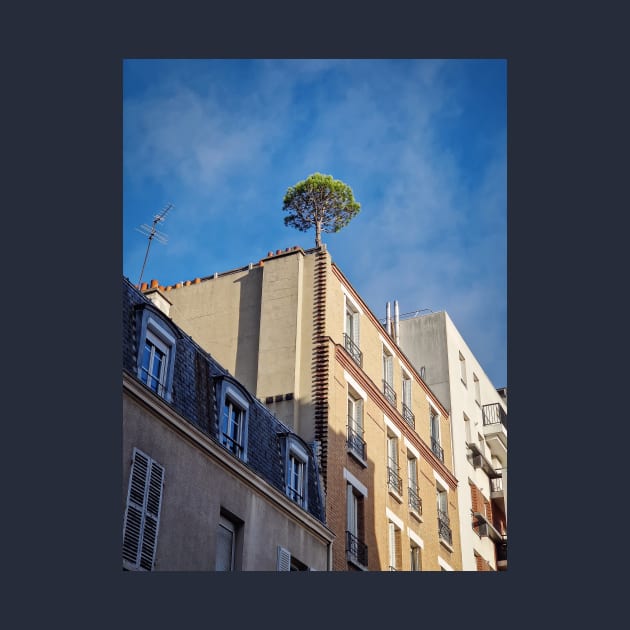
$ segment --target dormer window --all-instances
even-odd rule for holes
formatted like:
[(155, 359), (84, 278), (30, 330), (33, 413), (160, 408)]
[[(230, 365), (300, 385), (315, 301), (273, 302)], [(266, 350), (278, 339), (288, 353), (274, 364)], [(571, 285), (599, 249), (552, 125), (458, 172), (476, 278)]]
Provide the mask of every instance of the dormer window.
[(303, 508), (307, 509), (308, 471), (309, 454), (307, 450), (296, 437), (292, 435), (285, 436), (285, 487), (287, 496)]
[(169, 323), (164, 320), (151, 308), (145, 308), (142, 312), (140, 323), (139, 349), (137, 367), (137, 377), (159, 396), (170, 402), (172, 398), (172, 391), (173, 369), (176, 341), (176, 336)]
[(235, 384), (224, 379), (221, 383), (218, 400), (220, 414), (219, 423), (219, 442), (229, 451), (239, 459), (246, 461), (247, 457), (247, 439), (249, 408), (249, 398), (245, 392)]

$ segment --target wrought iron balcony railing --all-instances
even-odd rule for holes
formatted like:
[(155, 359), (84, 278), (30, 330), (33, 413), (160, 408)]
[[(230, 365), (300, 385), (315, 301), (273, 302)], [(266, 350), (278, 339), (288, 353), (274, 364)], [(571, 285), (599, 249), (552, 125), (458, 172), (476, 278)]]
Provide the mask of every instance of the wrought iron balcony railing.
[(350, 415), (348, 417), (348, 425), (347, 427), (348, 435), (346, 444), (348, 449), (361, 459), (366, 461), (366, 443), (363, 439), (363, 430)]
[(366, 544), (361, 541), (353, 534), (349, 531), (346, 531), (346, 555), (347, 559), (357, 563), (367, 568), (368, 564), (368, 549)]
[(422, 499), (418, 496), (417, 489), (411, 486), (410, 486), (408, 491), (409, 495), (409, 508), (415, 511), (418, 515), (422, 515)]
[(391, 463), (387, 466), (388, 480), (388, 488), (394, 491), (399, 495), (403, 494), (402, 493), (402, 478), (398, 474), (398, 468), (395, 464)]
[(221, 444), (231, 452), (238, 458), (242, 458), (243, 448), (242, 444), (241, 444), (225, 433), (221, 433), (220, 440)]
[(507, 415), (499, 403), (495, 403), (482, 406), (483, 416), (483, 426), (500, 423), (507, 429)]
[(393, 407), (396, 407), (396, 399), (397, 401), (396, 393), (394, 389), (390, 383), (383, 379), (383, 392), (388, 401), (391, 403)]
[(439, 460), (443, 462), (444, 460), (444, 452), (438, 441), (434, 438), (432, 436), (431, 441), (431, 447), (433, 452)]
[(362, 368), (362, 353), (358, 346), (354, 342), (345, 332), (343, 335), (344, 341), (344, 346), (346, 350), (357, 364)]
[(439, 537), (450, 545), (452, 545), (452, 532), (450, 526), (450, 521), (448, 515), (444, 512), (438, 509), (438, 525)]
[(411, 428), (415, 429), (415, 416), (409, 407), (404, 403), (402, 403), (402, 414), (405, 421), (409, 424)]
[(299, 505), (303, 505), (303, 496), (297, 489), (290, 486), (288, 486), (287, 489), (287, 494), (291, 499), (299, 504)]

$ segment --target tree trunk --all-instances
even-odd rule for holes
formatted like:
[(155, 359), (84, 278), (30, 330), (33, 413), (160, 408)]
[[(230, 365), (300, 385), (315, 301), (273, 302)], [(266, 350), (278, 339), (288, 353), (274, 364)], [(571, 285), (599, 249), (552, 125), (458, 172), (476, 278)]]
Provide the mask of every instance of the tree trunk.
[(315, 240), (315, 246), (317, 247), (321, 247), (321, 221), (316, 221), (315, 224), (316, 231)]

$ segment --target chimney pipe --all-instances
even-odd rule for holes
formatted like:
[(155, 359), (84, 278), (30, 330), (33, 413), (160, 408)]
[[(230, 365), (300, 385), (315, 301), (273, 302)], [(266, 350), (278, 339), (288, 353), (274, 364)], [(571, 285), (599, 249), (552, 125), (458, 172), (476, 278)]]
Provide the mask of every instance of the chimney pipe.
[(391, 315), (390, 302), (386, 302), (386, 328), (387, 334), (391, 336), (392, 334), (392, 328)]
[(399, 344), (399, 308), (398, 301), (394, 301), (394, 321), (395, 341), (398, 346)]

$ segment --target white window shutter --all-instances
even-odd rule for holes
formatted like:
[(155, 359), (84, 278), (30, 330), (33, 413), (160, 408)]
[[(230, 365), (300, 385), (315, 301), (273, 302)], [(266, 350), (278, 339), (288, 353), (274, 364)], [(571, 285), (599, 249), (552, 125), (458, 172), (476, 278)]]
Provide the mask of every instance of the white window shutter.
[(385, 362), (384, 379), (390, 386), (393, 382), (393, 359), (391, 355), (386, 355)]
[(164, 479), (164, 468), (138, 449), (134, 449), (129, 486), (123, 533), (123, 558), (131, 567), (144, 569), (148, 571), (152, 570), (154, 564), (161, 508), (163, 483)]
[(352, 341), (357, 345), (355, 346), (360, 347), (359, 323), (359, 312), (354, 312), (352, 316), (353, 321), (352, 334)]
[(363, 401), (364, 400), (360, 399), (355, 402), (355, 413), (356, 415), (355, 420), (357, 427), (363, 428)]
[(277, 571), (290, 571), (291, 555), (289, 551), (278, 545), (278, 562)]

